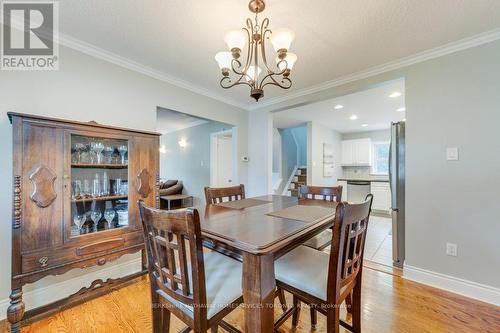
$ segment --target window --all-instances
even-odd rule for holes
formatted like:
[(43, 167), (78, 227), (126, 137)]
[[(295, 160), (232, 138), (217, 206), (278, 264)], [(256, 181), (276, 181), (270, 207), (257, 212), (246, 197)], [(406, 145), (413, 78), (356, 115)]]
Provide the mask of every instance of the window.
[(374, 142), (373, 145), (373, 162), (372, 173), (378, 175), (388, 175), (389, 162), (389, 158), (390, 142)]

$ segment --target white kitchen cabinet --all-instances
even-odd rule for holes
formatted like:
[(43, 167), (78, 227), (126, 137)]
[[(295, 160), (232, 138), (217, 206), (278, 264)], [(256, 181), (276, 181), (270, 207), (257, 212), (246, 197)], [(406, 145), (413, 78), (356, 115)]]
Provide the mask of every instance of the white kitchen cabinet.
[(371, 193), (373, 194), (373, 198), (372, 209), (385, 212), (390, 213), (391, 207), (391, 193), (390, 186), (388, 182), (371, 182)]
[(342, 148), (341, 164), (344, 166), (371, 166), (372, 157), (371, 159), (372, 150), (371, 139), (365, 138), (366, 139), (344, 140), (341, 142)]

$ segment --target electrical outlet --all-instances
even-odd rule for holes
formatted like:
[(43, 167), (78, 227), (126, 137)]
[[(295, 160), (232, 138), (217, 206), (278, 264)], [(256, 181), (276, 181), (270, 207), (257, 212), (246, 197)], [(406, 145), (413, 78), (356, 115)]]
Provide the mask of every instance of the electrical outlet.
[(459, 152), (457, 147), (446, 148), (446, 157), (447, 161), (458, 161), (459, 159)]
[(457, 256), (457, 244), (451, 243), (446, 243), (446, 254), (450, 256)]

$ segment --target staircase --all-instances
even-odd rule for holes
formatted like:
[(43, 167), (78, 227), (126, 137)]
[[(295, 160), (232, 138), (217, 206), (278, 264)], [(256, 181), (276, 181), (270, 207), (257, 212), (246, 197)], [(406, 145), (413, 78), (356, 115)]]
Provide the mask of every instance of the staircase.
[(291, 196), (298, 197), (298, 190), (301, 185), (306, 185), (307, 183), (307, 168), (303, 167), (297, 169), (297, 172), (292, 181), (288, 190), (288, 195)]

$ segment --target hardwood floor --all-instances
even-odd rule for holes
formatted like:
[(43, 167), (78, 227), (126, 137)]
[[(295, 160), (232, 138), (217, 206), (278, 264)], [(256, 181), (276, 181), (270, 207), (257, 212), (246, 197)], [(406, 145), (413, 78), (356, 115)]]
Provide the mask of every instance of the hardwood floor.
[[(419, 333), (454, 332), (495, 333), (500, 332), (500, 308), (403, 279), (400, 277), (368, 268), (364, 270), (362, 308), (363, 332), (396, 332), (401, 333), (412, 332)], [(147, 277), (141, 277), (134, 283), (122, 289), (57, 314), (23, 328), (22, 333), (56, 332), (60, 333), (97, 332), (151, 332), (150, 302), (149, 287)], [(310, 332), (309, 311), (303, 311), (297, 333)], [(226, 319), (241, 330), (243, 322), (243, 312), (237, 309)], [(176, 332), (184, 326), (173, 316), (171, 332)], [(326, 332), (324, 318), (318, 314), (319, 328), (314, 332)], [(289, 319), (280, 329), (281, 332), (292, 332)], [(0, 328), (1, 333), (8, 332), (8, 326), (4, 323)], [(221, 328), (218, 332), (225, 332)]]

